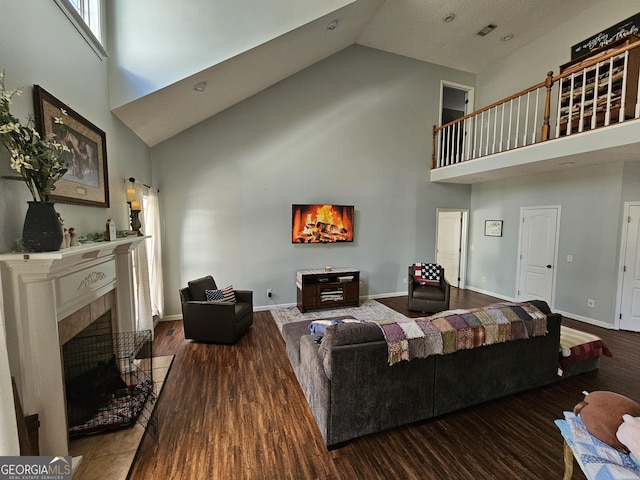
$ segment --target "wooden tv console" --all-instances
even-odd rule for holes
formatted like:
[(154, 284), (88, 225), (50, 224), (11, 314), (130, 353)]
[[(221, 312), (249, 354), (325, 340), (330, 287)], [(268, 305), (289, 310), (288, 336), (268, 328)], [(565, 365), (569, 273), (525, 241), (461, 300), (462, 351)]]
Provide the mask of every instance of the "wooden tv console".
[(323, 269), (297, 271), (296, 279), (297, 293), (297, 307), (303, 313), (309, 310), (359, 305), (359, 296), (360, 274), (359, 270), (348, 268), (336, 268), (331, 270)]

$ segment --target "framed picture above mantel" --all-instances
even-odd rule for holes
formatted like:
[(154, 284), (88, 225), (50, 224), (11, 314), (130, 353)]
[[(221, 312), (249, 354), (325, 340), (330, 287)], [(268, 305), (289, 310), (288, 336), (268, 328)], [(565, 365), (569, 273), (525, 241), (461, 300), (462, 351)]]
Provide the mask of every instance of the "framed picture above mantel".
[[(65, 158), (68, 170), (65, 174), (56, 184), (56, 188), (50, 197), (53, 202), (95, 206), (107, 208), (109, 204), (108, 176), (105, 132), (63, 103), (38, 85), (34, 85), (33, 91), (36, 125), (41, 135), (46, 136), (55, 133), (57, 141), (69, 148), (69, 152), (65, 153)], [(60, 125), (54, 121), (56, 117), (61, 117), (61, 109), (65, 111), (67, 115), (62, 115), (64, 124)]]

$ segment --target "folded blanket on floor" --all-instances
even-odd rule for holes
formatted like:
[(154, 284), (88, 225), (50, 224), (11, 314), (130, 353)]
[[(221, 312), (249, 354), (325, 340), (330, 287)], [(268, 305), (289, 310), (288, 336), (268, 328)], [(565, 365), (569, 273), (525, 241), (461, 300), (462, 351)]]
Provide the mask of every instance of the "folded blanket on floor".
[(560, 351), (561, 355), (559, 361), (561, 368), (565, 369), (570, 365), (584, 361), (591, 358), (600, 357), (604, 355), (612, 357), (612, 353), (608, 346), (600, 337), (561, 325), (560, 344)]
[(380, 326), (388, 346), (388, 361), (390, 365), (399, 362), (436, 354), (449, 354), (458, 350), (469, 349), (500, 342), (525, 339), (546, 334), (546, 315), (533, 305), (508, 302), (502, 302), (484, 307), (467, 310), (453, 310), (440, 312), (432, 316), (415, 319), (373, 321)]
[(138, 418), (149, 396), (153, 394), (154, 388), (154, 384), (150, 379), (138, 385), (130, 385), (127, 395), (122, 396), (112, 399), (107, 405), (103, 407), (89, 420), (84, 424), (71, 427), (68, 430), (70, 436), (75, 437), (94, 434), (100, 432), (111, 430), (132, 425)]

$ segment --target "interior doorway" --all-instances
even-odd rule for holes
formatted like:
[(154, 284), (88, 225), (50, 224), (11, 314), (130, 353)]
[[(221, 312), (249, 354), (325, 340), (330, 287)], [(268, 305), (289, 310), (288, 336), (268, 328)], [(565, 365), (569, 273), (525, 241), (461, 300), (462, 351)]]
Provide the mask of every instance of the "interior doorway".
[(520, 301), (526, 301), (534, 299), (543, 300), (553, 309), (553, 305), (557, 258), (558, 229), (560, 214), (560, 206), (547, 206), (543, 207), (522, 207), (521, 214), (519, 246), (518, 281), (516, 299)]
[[(440, 116), (440, 126), (445, 125), (470, 113), (473, 109), (473, 95), (474, 91), (472, 87), (466, 86), (445, 81), (441, 81)], [(450, 159), (447, 164), (463, 161), (469, 148), (465, 141), (468, 137), (467, 132), (469, 125), (469, 121), (464, 121), (460, 125), (445, 132), (440, 139), (440, 147), (441, 153), (440, 158), (445, 158)]]
[(459, 288), (464, 288), (465, 282), (466, 270), (468, 215), (468, 210), (450, 209), (437, 209), (437, 216), (436, 247), (436, 263), (440, 264), (445, 270), (445, 279), (453, 286)]
[(621, 241), (621, 276), (618, 287), (619, 295), (616, 318), (617, 328), (636, 332), (640, 331), (640, 202), (625, 202), (624, 219)]

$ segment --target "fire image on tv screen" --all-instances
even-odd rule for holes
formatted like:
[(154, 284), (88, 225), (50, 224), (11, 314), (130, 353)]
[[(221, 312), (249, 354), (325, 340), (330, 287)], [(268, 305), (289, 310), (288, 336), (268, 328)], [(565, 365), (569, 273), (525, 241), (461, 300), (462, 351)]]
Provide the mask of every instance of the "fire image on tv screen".
[(320, 243), (353, 242), (354, 205), (309, 204), (305, 205), (295, 203), (292, 207), (292, 243)]

